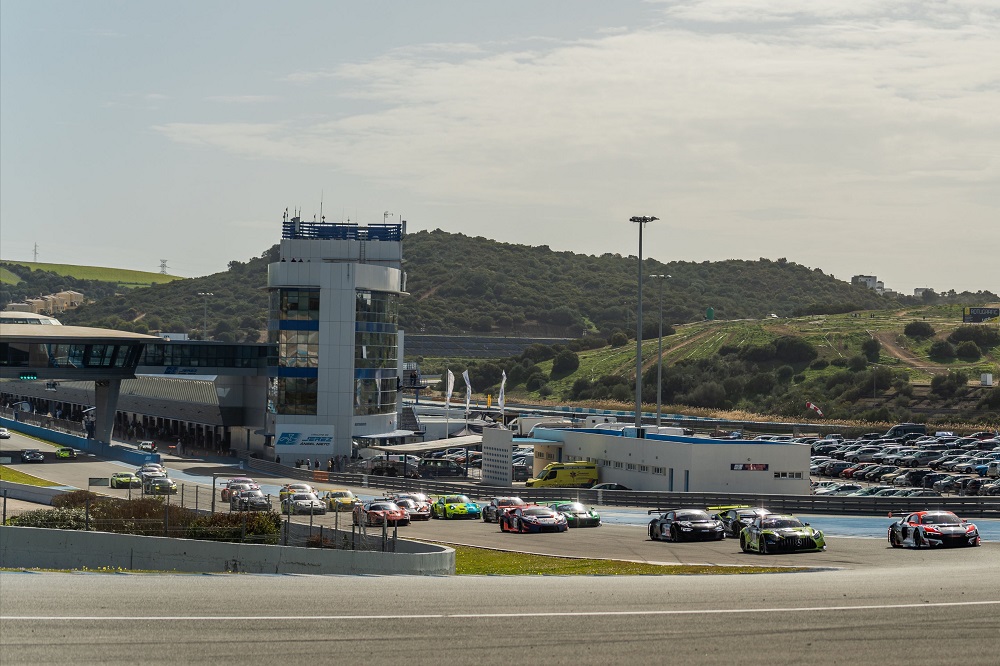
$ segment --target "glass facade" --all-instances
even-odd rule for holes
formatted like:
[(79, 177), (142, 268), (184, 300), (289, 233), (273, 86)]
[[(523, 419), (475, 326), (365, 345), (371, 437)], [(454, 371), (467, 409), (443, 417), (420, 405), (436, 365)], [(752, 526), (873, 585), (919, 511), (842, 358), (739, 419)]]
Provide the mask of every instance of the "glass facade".
[(355, 415), (395, 413), (397, 396), (398, 326), (398, 295), (389, 293), (365, 291), (357, 291), (356, 297), (355, 342)]
[(15, 367), (86, 368), (134, 368), (139, 360), (143, 343), (113, 344), (73, 344), (40, 342), (14, 341), (0, 343), (0, 365)]
[(147, 344), (140, 363), (143, 366), (213, 367), (236, 368), (259, 368), (268, 356), (268, 344), (240, 344), (172, 342)]
[(269, 363), (278, 369), (269, 386), (268, 410), (276, 414), (291, 415), (317, 415), (319, 351), (319, 329), (320, 291), (316, 289), (289, 289), (273, 290), (270, 295), (270, 337), (275, 355)]

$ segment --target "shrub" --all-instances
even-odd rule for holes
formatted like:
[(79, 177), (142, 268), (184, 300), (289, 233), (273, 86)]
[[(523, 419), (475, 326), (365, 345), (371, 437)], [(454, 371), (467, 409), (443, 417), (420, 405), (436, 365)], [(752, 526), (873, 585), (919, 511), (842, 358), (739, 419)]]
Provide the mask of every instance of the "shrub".
[(960, 342), (955, 349), (955, 353), (957, 357), (966, 360), (974, 361), (980, 359), (982, 355), (979, 346), (974, 341), (966, 340), (967, 341)]
[(909, 337), (917, 339), (924, 339), (932, 337), (935, 333), (934, 329), (929, 323), (922, 321), (914, 321), (907, 324), (904, 328), (904, 334)]
[(774, 341), (775, 358), (788, 363), (802, 363), (811, 361), (817, 358), (818, 353), (815, 349), (809, 342), (802, 338), (793, 336), (784, 336)]
[(861, 348), (863, 354), (867, 360), (873, 363), (878, 362), (881, 349), (881, 344), (879, 340), (875, 338), (871, 338), (862, 343)]
[(580, 363), (578, 355), (575, 352), (565, 349), (558, 353), (553, 361), (552, 372), (552, 377), (563, 377), (573, 373), (579, 368)]
[(817, 359), (809, 365), (809, 369), (816, 370), (822, 370), (829, 366), (829, 362), (824, 359)]
[(929, 352), (929, 357), (937, 359), (948, 359), (955, 358), (956, 354), (955, 347), (947, 341), (943, 340), (937, 340), (931, 346)]
[(848, 367), (851, 371), (858, 372), (865, 370), (867, 368), (868, 362), (865, 356), (861, 355), (852, 356), (848, 361)]
[(625, 333), (620, 331), (615, 331), (611, 336), (608, 341), (608, 342), (611, 347), (618, 348), (625, 346), (628, 342), (628, 338)]

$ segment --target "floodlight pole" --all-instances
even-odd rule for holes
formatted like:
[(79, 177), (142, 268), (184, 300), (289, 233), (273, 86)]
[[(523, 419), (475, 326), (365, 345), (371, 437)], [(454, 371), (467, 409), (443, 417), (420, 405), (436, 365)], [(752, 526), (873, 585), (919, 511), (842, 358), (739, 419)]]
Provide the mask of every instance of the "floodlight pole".
[(659, 328), (658, 351), (657, 386), (657, 417), (656, 421), (657, 429), (661, 427), (662, 399), (662, 348), (663, 326), (663, 313), (662, 290), (663, 280), (673, 276), (662, 274), (649, 275), (650, 279), (657, 279), (659, 284), (658, 290), (659, 310)]
[(632, 216), (629, 221), (639, 224), (638, 247), (638, 274), (636, 320), (636, 370), (635, 407), (635, 423), (638, 437), (642, 422), (642, 413), (641, 408), (642, 390), (642, 291), (643, 283), (642, 260), (642, 235), (644, 224), (651, 222), (659, 219), (652, 216)]
[(203, 339), (207, 340), (207, 303), (208, 297), (214, 296), (214, 293), (210, 292), (198, 292), (198, 295), (203, 297), (204, 307), (204, 318)]

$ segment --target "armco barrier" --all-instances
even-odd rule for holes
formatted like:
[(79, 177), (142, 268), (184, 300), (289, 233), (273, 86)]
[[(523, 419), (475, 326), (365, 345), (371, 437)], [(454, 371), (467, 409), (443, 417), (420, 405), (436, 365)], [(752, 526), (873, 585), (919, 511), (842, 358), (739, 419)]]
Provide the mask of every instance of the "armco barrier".
[(515, 494), (530, 502), (548, 502), (564, 499), (571, 499), (595, 505), (654, 508), (690, 508), (711, 506), (747, 504), (765, 507), (774, 512), (853, 515), (885, 515), (889, 512), (898, 513), (920, 508), (950, 510), (964, 517), (1000, 518), (1000, 497), (969, 497), (955, 496), (907, 499), (890, 497), (827, 497), (815, 495), (799, 495), (622, 491), (600, 491), (570, 488), (548, 488), (496, 487), (466, 482), (461, 483), (369, 475), (330, 473), (295, 468), (250, 458), (248, 466), (279, 475), (311, 482), (320, 482), (393, 491), (423, 492), (431, 495), (462, 494), (478, 499)]
[(0, 567), (58, 569), (107, 568), (129, 570), (193, 572), (226, 572), (288, 574), (448, 575), (455, 574), (455, 551), (447, 547), (422, 544), (425, 552), (402, 552), (390, 553), (215, 542), (82, 531), (0, 526)]

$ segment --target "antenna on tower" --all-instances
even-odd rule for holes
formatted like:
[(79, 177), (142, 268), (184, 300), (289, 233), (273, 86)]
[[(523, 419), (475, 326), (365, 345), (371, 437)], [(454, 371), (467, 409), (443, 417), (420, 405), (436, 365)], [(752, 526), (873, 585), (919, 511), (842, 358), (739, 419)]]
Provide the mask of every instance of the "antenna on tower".
[(160, 259), (160, 274), (166, 275), (167, 273), (167, 259)]
[(33, 256), (33, 262), (37, 264), (38, 256), (38, 246), (37, 241), (34, 245)]
[(324, 194), (323, 190), (321, 190), (320, 211), (320, 219), (321, 223), (326, 221), (325, 220), (325, 216), (323, 214), (323, 202)]

